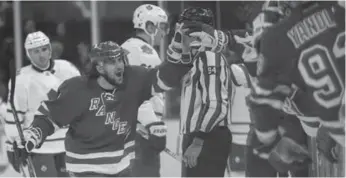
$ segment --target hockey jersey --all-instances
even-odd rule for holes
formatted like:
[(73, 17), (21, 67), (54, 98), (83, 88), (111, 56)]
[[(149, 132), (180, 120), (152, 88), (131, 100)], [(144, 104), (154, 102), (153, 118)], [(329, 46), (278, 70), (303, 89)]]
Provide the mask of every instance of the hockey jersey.
[(229, 93), (230, 106), (231, 105), (229, 117), (231, 122), (228, 127), (232, 133), (232, 142), (241, 145), (246, 145), (248, 132), (250, 131), (250, 127), (251, 121), (248, 107), (247, 107), (245, 98), (249, 95), (251, 88), (250, 90), (251, 83), (249, 74), (246, 69), (244, 65), (240, 64), (232, 64), (230, 68), (231, 70), (231, 76), (232, 82), (230, 82)]
[[(257, 88), (256, 92), (260, 95), (265, 96), (267, 100), (260, 99), (255, 101), (258, 103), (266, 104), (278, 109), (282, 109), (288, 113), (298, 115), (306, 123), (314, 124), (319, 121), (324, 125), (331, 129), (331, 136), (340, 143), (344, 142), (344, 126), (343, 122), (338, 115), (341, 105), (345, 83), (345, 10), (334, 2), (308, 2), (294, 9), (289, 17), (269, 29), (263, 34), (260, 47), (261, 55), (257, 71), (258, 77)], [(260, 122), (266, 124), (269, 120)], [(287, 99), (287, 94), (291, 95)], [(292, 93), (290, 89), (294, 89)]]
[(136, 133), (136, 126), (139, 106), (146, 100), (150, 99), (153, 94), (171, 89), (175, 86), (179, 86), (180, 81), (183, 76), (191, 67), (187, 65), (173, 64), (164, 61), (157, 69), (148, 69), (138, 66), (129, 66), (125, 68), (124, 77), (124, 83), (112, 91), (106, 91), (99, 86), (96, 79), (83, 77), (77, 77), (67, 80), (59, 88), (57, 100), (43, 102), (38, 110), (39, 112), (35, 117), (32, 127), (40, 128), (42, 132), (42, 139), (51, 134), (58, 128), (69, 125), (65, 143), (66, 151), (66, 166), (68, 171), (75, 172), (93, 172), (112, 175), (116, 174), (129, 167), (131, 160), (135, 158), (134, 140)]
[[(34, 114), (42, 101), (46, 100), (53, 99), (59, 85), (64, 81), (72, 77), (80, 75), (78, 70), (70, 62), (63, 60), (54, 60), (48, 70), (44, 71), (40, 71), (36, 69), (31, 65), (21, 68), (16, 77), (16, 81), (14, 95), (14, 104), (16, 108), (18, 116), (23, 128), (29, 127), (34, 118)], [(64, 152), (64, 140), (67, 129), (66, 128), (62, 128), (54, 134), (48, 137), (43, 145), (38, 149), (33, 150), (34, 153), (55, 153)], [(18, 136), (18, 130), (17, 130), (13, 115), (13, 111), (9, 102), (8, 101), (7, 112), (5, 122), (5, 129), (6, 135), (11, 142), (14, 138)], [(9, 90), (11, 90), (11, 81), (9, 85)]]
[[(128, 61), (129, 65), (142, 66), (148, 68), (154, 68), (160, 64), (161, 60), (156, 50), (150, 45), (142, 39), (138, 37), (133, 37), (123, 42), (122, 47), (130, 52), (128, 56)], [(149, 124), (154, 122), (161, 121), (161, 116), (163, 115), (164, 105), (163, 98), (163, 94), (159, 93), (151, 98), (150, 100), (144, 102), (139, 109), (138, 118), (139, 123), (145, 126)]]

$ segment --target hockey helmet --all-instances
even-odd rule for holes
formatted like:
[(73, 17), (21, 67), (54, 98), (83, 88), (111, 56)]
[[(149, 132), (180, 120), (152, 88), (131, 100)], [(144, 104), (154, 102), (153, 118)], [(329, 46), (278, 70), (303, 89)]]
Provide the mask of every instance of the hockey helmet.
[(25, 43), (25, 49), (27, 50), (43, 46), (48, 45), (50, 45), (50, 40), (43, 32), (39, 31), (31, 33), (29, 33), (26, 38)]
[(144, 4), (140, 6), (134, 11), (133, 18), (134, 28), (141, 29), (146, 33), (149, 35), (154, 35), (157, 33), (157, 29), (155, 34), (151, 34), (146, 30), (146, 26), (147, 22), (151, 22), (152, 23), (158, 28), (163, 31), (167, 34), (169, 30), (168, 17), (167, 13), (161, 8), (155, 5), (148, 4)]
[(184, 10), (180, 15), (178, 21), (178, 23), (182, 23), (184, 21), (196, 21), (211, 25), (212, 27), (215, 24), (213, 12), (208, 8), (194, 7), (190, 7), (185, 9)]
[(89, 54), (89, 57), (92, 63), (97, 62), (101, 62), (99, 61), (105, 62), (108, 60), (113, 60), (122, 56), (125, 63), (126, 64), (127, 64), (127, 60), (126, 57), (129, 52), (123, 48), (118, 44), (116, 42), (110, 41), (105, 41), (107, 42), (102, 42), (94, 45), (91, 50)]
[(25, 40), (24, 46), (26, 51), (26, 54), (31, 61), (30, 53), (29, 55), (29, 50), (32, 49), (44, 46), (48, 46), (50, 50), (50, 57), (48, 58), (51, 58), (52, 51), (51, 49), (51, 45), (49, 37), (41, 31), (37, 31), (28, 34)]
[(93, 45), (89, 53), (89, 58), (85, 64), (84, 69), (84, 73), (89, 77), (97, 77), (100, 75), (96, 69), (96, 65), (100, 62), (104, 62), (111, 61), (120, 57), (122, 58), (126, 66), (128, 64), (127, 57), (128, 51), (123, 48), (115, 42), (111, 41), (105, 41), (107, 42), (103, 42)]

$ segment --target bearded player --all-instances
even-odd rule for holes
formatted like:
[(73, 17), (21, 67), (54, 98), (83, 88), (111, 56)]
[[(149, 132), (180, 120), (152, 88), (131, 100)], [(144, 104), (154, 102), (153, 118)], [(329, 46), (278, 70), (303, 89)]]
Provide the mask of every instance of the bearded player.
[[(35, 115), (35, 119), (30, 127), (24, 131), (26, 142), (24, 151), (30, 152), (33, 148), (39, 148), (47, 136), (52, 134), (61, 127), (69, 125), (69, 129), (65, 140), (66, 154), (66, 167), (72, 176), (82, 177), (89, 176), (98, 177), (111, 176), (116, 177), (131, 176), (131, 163), (135, 156), (135, 140), (138, 108), (144, 101), (149, 99), (156, 93), (169, 90), (173, 87), (178, 86), (182, 78), (191, 68), (193, 60), (190, 59), (190, 56), (181, 52), (182, 44), (181, 37), (183, 33), (182, 28), (178, 28), (167, 52), (167, 60), (158, 67), (150, 70), (139, 66), (127, 66), (127, 51), (114, 42), (103, 42), (93, 46), (90, 52), (90, 64), (87, 68), (87, 76), (73, 78), (64, 82), (59, 88), (57, 92), (58, 94), (55, 100), (47, 101), (43, 102)], [(156, 140), (156, 135), (149, 132), (149, 140)], [(154, 125), (152, 130), (156, 130)], [(156, 132), (161, 132), (158, 128)]]
[[(122, 45), (122, 47), (130, 52), (128, 58), (129, 65), (143, 66), (149, 69), (157, 66), (161, 64), (161, 60), (157, 52), (154, 48), (154, 46), (159, 46), (161, 41), (169, 32), (168, 23), (168, 17), (165, 11), (161, 8), (157, 6), (149, 4), (143, 4), (134, 11), (133, 18), (133, 22), (135, 31), (135, 35), (127, 40)], [(163, 96), (159, 94), (154, 96), (149, 100), (144, 102), (139, 109), (138, 118), (139, 123), (137, 128), (138, 132), (136, 139), (136, 157), (133, 169), (133, 176), (138, 177), (160, 177), (160, 154), (163, 148), (165, 148), (166, 142), (166, 133), (160, 133), (159, 139), (155, 140), (155, 144), (153, 144), (148, 140), (147, 136), (152, 126), (164, 130), (166, 127), (161, 119), (164, 107), (163, 102)], [(161, 143), (160, 149), (154, 146), (160, 143)]]

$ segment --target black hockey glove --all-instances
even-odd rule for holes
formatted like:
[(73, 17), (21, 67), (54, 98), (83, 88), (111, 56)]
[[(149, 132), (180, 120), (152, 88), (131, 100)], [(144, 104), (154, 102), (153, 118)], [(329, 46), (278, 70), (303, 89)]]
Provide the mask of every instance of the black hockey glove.
[(317, 145), (317, 149), (332, 163), (334, 163), (338, 162), (337, 156), (338, 157), (336, 149), (337, 144), (330, 136), (327, 128), (322, 126), (318, 130), (316, 138)]
[(157, 122), (146, 125), (146, 129), (148, 130), (149, 136), (148, 140), (152, 147), (159, 152), (163, 151), (166, 147), (166, 140), (167, 128), (164, 122)]
[(10, 141), (6, 141), (5, 145), (6, 143), (7, 157), (9, 162), (12, 166), (15, 171), (19, 173), (20, 173), (20, 164), (24, 165), (24, 167), (27, 163), (26, 161), (28, 154), (24, 148), (24, 147), (19, 148), (16, 142), (12, 143)]
[(233, 35), (230, 31), (226, 33), (220, 30), (217, 30), (213, 27), (207, 24), (195, 21), (184, 21), (184, 24), (182, 28), (183, 30), (187, 29), (186, 34), (191, 37), (197, 38), (200, 43), (200, 50), (203, 50), (210, 51), (218, 53), (222, 51), (225, 47), (229, 46), (229, 47), (234, 45), (234, 42)]
[[(260, 143), (262, 142), (258, 140), (260, 139), (253, 140), (257, 142), (252, 143), (253, 147), (253, 154), (256, 155), (262, 159), (263, 159), (267, 160), (271, 151), (280, 140), (280, 135), (277, 135), (275, 140), (272, 142), (268, 144)], [(257, 138), (257, 135), (256, 136)]]
[(298, 170), (305, 169), (311, 162), (312, 161), (309, 155), (307, 148), (306, 147), (299, 144), (290, 138), (286, 137), (282, 137), (280, 141), (279, 141), (271, 152), (270, 152), (268, 160), (271, 165), (279, 172), (283, 173), (289, 171), (293, 171), (293, 172)]
[(159, 152), (163, 151), (166, 147), (166, 138), (167, 128), (163, 121), (160, 122), (154, 122), (149, 124), (144, 127), (140, 124), (138, 124), (137, 128), (138, 126), (137, 132), (141, 135), (146, 139), (147, 139), (149, 143), (153, 149)]

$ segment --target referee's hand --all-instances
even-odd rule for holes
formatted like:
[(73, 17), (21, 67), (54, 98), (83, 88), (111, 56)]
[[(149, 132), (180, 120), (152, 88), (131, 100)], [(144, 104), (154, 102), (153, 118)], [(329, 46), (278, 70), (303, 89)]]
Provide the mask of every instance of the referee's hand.
[(193, 142), (191, 144), (187, 149), (184, 154), (184, 158), (185, 166), (191, 168), (196, 166), (197, 165), (197, 161), (200, 154), (202, 150), (203, 142), (203, 140), (199, 138), (194, 138)]

